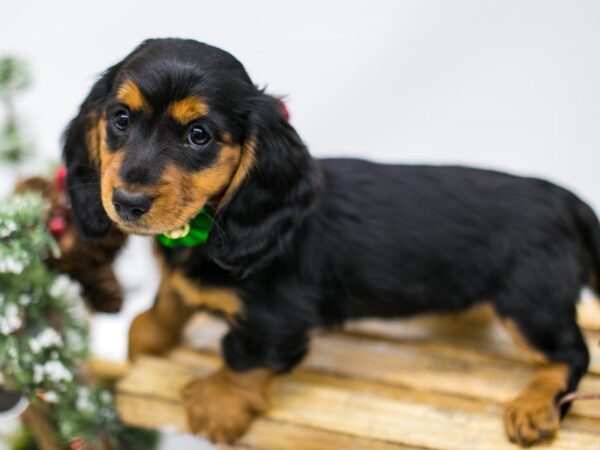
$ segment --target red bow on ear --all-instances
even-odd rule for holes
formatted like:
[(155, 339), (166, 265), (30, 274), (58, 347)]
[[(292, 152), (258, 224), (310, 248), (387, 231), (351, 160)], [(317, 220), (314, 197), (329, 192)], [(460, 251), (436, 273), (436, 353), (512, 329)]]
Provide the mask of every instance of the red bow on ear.
[[(47, 226), (51, 234), (57, 239), (67, 230), (67, 207), (60, 207), (55, 210), (50, 218), (49, 218)], [(59, 166), (55, 172), (54, 181), (54, 187), (57, 193), (61, 196), (64, 194), (67, 171), (65, 166)]]
[(65, 186), (67, 171), (66, 166), (62, 165), (57, 168), (55, 173), (54, 182), (55, 190), (59, 193), (64, 193), (65, 191)]
[(289, 122), (290, 118), (290, 114), (286, 104), (281, 98), (278, 98), (277, 100), (281, 110), (281, 112), (285, 119)]

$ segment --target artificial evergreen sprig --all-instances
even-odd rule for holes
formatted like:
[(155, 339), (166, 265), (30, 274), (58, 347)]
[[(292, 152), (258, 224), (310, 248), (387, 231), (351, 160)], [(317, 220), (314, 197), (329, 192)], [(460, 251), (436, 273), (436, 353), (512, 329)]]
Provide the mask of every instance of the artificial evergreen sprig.
[(30, 154), (20, 127), (20, 122), (17, 115), (15, 102), (19, 92), (27, 88), (30, 83), (30, 78), (28, 69), (24, 61), (11, 57), (5, 57), (0, 59), (0, 104), (3, 110), (5, 118), (4, 122), (0, 127), (0, 160), (18, 164), (22, 162), (24, 158)]
[(58, 256), (58, 246), (47, 230), (44, 219), (47, 206), (42, 198), (36, 194), (23, 194), (0, 202), (0, 371), (9, 385), (22, 391), (31, 401), (44, 409), (55, 428), (58, 440), (66, 447), (83, 442), (87, 448), (108, 448), (112, 450), (151, 449), (157, 441), (156, 434), (133, 429), (120, 423), (110, 389), (87, 384), (81, 370), (89, 354), (89, 332), (88, 313), (81, 295), (81, 286), (65, 275), (55, 274), (48, 269), (44, 261), (49, 255)]

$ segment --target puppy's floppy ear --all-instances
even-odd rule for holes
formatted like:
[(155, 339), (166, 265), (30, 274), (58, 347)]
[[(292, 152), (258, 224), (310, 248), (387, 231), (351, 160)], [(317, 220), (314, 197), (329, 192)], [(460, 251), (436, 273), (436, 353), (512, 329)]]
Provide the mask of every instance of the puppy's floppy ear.
[(100, 190), (100, 174), (98, 148), (90, 149), (90, 145), (100, 146), (99, 122), (103, 115), (104, 102), (111, 91), (113, 82), (120, 65), (118, 64), (108, 69), (95, 84), (90, 93), (81, 106), (78, 114), (70, 123), (63, 136), (63, 156), (66, 162), (67, 172), (66, 185), (76, 223), (82, 237), (92, 239), (100, 238), (107, 235), (111, 227), (111, 222), (102, 205)]
[(265, 266), (289, 250), (294, 235), (301, 230), (301, 226), (317, 194), (321, 179), (318, 168), (301, 139), (286, 119), (278, 100), (258, 91), (247, 106), (246, 135), (244, 142), (241, 169), (245, 172), (244, 178), (231, 196), (222, 207), (217, 217), (218, 223), (209, 241), (211, 254), (216, 262), (236, 276), (243, 278)]

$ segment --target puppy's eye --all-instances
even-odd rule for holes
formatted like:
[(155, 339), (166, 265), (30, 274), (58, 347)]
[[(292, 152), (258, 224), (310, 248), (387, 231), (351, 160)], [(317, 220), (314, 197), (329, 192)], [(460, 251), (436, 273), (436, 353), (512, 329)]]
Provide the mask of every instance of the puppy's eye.
[(198, 146), (202, 146), (207, 144), (210, 140), (210, 136), (206, 129), (200, 126), (196, 125), (191, 127), (188, 133), (188, 141), (191, 145)]
[(129, 114), (127, 111), (123, 110), (118, 110), (113, 116), (113, 123), (115, 127), (116, 128), (121, 131), (122, 131), (126, 130), (129, 124)]

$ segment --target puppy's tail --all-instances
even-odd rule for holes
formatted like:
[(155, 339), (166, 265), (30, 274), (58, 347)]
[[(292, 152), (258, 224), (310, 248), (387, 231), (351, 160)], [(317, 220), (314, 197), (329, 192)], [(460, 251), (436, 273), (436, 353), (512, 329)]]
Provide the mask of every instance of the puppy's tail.
[(600, 222), (591, 207), (578, 198), (575, 204), (575, 217), (578, 228), (584, 244), (590, 256), (592, 265), (591, 281), (590, 284), (595, 291), (598, 297), (600, 297)]

